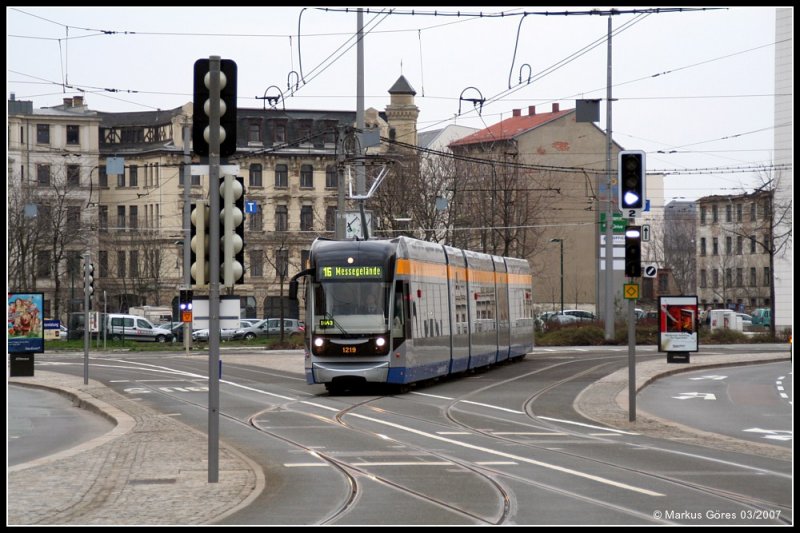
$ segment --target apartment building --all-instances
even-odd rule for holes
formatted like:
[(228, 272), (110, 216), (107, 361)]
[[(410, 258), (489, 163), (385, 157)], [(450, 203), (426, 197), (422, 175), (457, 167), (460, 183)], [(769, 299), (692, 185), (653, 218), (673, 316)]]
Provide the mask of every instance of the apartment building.
[(699, 304), (704, 308), (734, 308), (742, 312), (747, 312), (759, 307), (769, 307), (771, 302), (770, 292), (772, 281), (772, 218), (773, 208), (771, 191), (758, 191), (750, 194), (718, 196), (714, 195), (701, 198), (697, 201), (697, 279)]

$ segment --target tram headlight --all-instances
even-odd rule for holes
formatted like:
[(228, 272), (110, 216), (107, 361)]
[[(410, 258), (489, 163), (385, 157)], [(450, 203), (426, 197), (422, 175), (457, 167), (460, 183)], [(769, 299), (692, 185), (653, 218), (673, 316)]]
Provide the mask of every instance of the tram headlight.
[(324, 351), (325, 345), (325, 339), (322, 337), (314, 337), (312, 343), (312, 349), (315, 354), (320, 354)]
[(378, 354), (383, 354), (388, 353), (389, 344), (385, 336), (379, 336), (374, 339), (375, 351)]

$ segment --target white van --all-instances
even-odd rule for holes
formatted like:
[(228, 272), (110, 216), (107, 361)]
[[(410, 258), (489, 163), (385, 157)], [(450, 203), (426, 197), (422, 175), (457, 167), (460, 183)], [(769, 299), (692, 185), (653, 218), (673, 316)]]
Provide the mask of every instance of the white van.
[(129, 340), (146, 341), (165, 342), (173, 340), (173, 335), (171, 331), (160, 327), (154, 326), (150, 321), (143, 317), (134, 315), (120, 314), (108, 314), (105, 318), (106, 335), (109, 339), (116, 340), (120, 340), (124, 339)]

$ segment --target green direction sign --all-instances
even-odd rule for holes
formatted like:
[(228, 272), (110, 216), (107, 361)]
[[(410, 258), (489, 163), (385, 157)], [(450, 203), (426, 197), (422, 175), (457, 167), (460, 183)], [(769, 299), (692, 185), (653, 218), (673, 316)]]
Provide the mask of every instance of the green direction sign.
[[(624, 234), (628, 223), (628, 218), (623, 218), (621, 213), (613, 213), (613, 225), (612, 232), (618, 234)], [(606, 213), (602, 212), (600, 214), (600, 232), (604, 234), (606, 230), (606, 226), (605, 222), (606, 218)]]

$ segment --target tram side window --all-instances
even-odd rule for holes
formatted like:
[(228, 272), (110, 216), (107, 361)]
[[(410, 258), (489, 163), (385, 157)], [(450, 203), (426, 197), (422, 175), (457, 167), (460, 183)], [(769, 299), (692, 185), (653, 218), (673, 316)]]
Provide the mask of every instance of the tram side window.
[(394, 309), (392, 323), (392, 335), (396, 337), (404, 337), (404, 329), (403, 327), (404, 323), (403, 296), (402, 283), (398, 281), (395, 288), (394, 303)]

